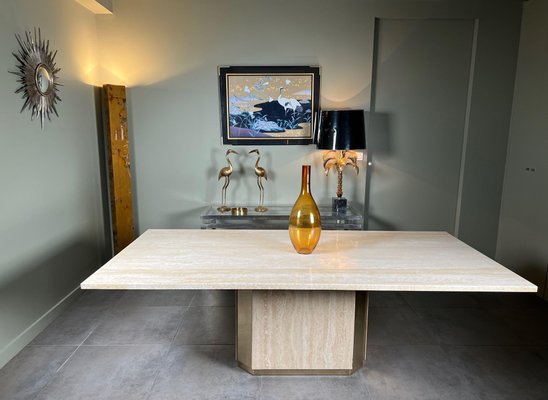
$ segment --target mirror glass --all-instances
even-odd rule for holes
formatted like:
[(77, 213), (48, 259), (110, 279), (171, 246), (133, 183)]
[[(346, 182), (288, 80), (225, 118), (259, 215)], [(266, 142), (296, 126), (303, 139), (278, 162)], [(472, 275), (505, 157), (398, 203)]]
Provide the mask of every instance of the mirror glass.
[(45, 95), (49, 92), (52, 87), (53, 83), (52, 75), (46, 66), (42, 64), (38, 66), (36, 70), (35, 75), (36, 86), (41, 95)]

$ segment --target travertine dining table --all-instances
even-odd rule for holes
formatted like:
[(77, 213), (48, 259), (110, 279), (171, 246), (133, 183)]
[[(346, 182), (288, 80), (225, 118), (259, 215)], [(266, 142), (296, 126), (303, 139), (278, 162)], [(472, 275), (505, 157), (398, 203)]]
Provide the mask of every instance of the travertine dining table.
[(445, 232), (341, 231), (324, 231), (316, 249), (310, 256), (295, 253), (286, 231), (234, 230), (148, 230), (81, 284), (82, 289), (227, 289), (236, 290), (236, 357), (241, 367), (254, 374), (350, 374), (362, 366), (365, 359), (367, 334), (368, 291), (522, 292), (537, 292), (536, 286)]

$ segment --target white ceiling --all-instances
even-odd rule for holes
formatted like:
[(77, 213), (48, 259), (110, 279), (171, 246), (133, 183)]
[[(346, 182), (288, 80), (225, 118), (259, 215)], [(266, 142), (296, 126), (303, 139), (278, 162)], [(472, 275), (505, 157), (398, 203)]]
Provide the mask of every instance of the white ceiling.
[(94, 13), (97, 14), (113, 14), (113, 9), (112, 0), (75, 0), (75, 1)]

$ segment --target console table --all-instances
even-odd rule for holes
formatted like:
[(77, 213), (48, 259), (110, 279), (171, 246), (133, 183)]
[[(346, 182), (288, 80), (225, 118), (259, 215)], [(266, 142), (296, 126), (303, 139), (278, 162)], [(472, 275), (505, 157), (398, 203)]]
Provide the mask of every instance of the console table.
[(445, 232), (324, 231), (314, 254), (302, 255), (295, 252), (285, 230), (195, 230), (148, 230), (80, 285), (84, 289), (237, 289), (237, 359), (241, 367), (253, 374), (349, 374), (362, 366), (365, 359), (367, 332), (368, 291), (465, 291), (488, 292), (536, 292), (536, 286)]
[[(229, 212), (223, 213), (219, 212), (215, 207), (209, 206), (201, 215), (201, 225), (202, 229), (288, 229), (288, 224), (292, 206), (269, 206), (268, 211), (261, 213), (255, 211), (253, 206), (246, 207), (248, 211), (247, 215), (235, 216)], [(332, 210), (330, 206), (320, 206), (319, 208), (321, 217), (322, 229), (327, 230), (363, 230), (363, 216), (352, 207), (348, 207), (346, 213), (338, 213)]]

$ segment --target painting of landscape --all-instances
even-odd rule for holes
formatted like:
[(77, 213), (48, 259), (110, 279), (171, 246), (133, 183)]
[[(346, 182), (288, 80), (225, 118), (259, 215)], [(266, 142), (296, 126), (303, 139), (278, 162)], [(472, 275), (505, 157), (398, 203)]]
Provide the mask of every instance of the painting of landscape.
[(317, 111), (317, 96), (316, 89), (318, 76), (312, 72), (232, 73), (228, 72), (225, 76), (224, 105), (225, 109), (223, 114), (226, 119), (223, 124), (226, 128), (225, 138), (229, 143), (236, 144), (258, 143), (263, 144), (297, 144), (312, 143), (314, 138), (313, 128), (315, 115)]

